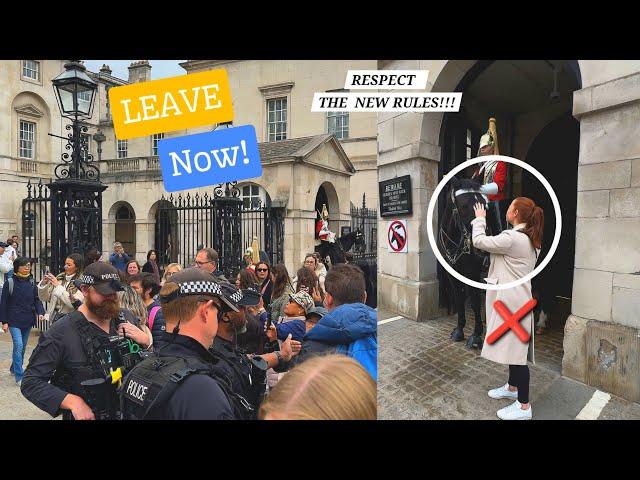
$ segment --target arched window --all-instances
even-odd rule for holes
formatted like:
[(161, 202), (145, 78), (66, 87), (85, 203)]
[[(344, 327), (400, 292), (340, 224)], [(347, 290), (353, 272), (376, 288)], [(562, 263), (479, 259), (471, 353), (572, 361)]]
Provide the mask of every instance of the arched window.
[(116, 220), (134, 220), (135, 218), (133, 213), (131, 209), (125, 205), (123, 205), (117, 210), (116, 215)]

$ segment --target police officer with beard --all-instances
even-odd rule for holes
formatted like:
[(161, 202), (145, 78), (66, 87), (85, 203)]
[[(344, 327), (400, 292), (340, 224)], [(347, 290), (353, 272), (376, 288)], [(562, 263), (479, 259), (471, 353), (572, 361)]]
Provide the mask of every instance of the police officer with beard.
[(223, 281), (220, 285), (225, 296), (233, 302), (238, 311), (228, 311), (223, 315), (219, 324), (218, 331), (210, 351), (213, 355), (220, 359), (218, 366), (222, 373), (230, 379), (233, 390), (243, 398), (246, 402), (242, 411), (244, 419), (255, 419), (266, 390), (266, 372), (268, 368), (274, 368), (286, 364), (301, 350), (301, 343), (291, 339), (291, 334), (281, 345), (279, 351), (263, 354), (259, 356), (249, 352), (242, 351), (237, 344), (237, 335), (246, 331), (248, 313), (245, 308), (258, 305), (261, 297), (260, 293), (252, 289), (237, 289), (234, 285)]
[[(62, 413), (64, 419), (95, 420), (94, 412), (88, 404), (87, 391), (81, 383), (85, 381), (105, 378), (105, 359), (111, 358), (109, 349), (115, 336), (127, 336), (133, 341), (146, 339), (146, 333), (137, 327), (135, 317), (129, 316), (123, 323), (117, 292), (122, 290), (117, 270), (112, 266), (98, 261), (88, 266), (78, 281), (79, 287), (84, 296), (84, 303), (75, 311), (61, 318), (46, 331), (41, 334), (38, 344), (32, 354), (21, 385), (21, 392), (30, 402), (54, 417)], [(118, 400), (113, 387), (106, 392), (114, 398), (101, 399), (114, 406)]]

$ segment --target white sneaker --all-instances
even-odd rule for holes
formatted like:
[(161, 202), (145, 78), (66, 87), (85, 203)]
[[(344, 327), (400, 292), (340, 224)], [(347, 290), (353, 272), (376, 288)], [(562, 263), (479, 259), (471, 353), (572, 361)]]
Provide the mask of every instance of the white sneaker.
[(530, 405), (528, 409), (524, 410), (521, 407), (522, 404), (517, 400), (515, 402), (508, 406), (497, 411), (497, 415), (500, 419), (505, 420), (532, 420), (532, 408)]
[(517, 399), (517, 391), (513, 392), (508, 389), (509, 385), (507, 383), (501, 387), (493, 389), (488, 392), (488, 396), (491, 398), (496, 399), (508, 398), (513, 399)]

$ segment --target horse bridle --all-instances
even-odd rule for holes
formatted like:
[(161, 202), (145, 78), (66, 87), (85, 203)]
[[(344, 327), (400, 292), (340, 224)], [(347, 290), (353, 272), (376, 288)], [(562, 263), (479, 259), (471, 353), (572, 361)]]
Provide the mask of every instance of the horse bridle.
[[(479, 191), (474, 189), (459, 189), (455, 191), (451, 188), (450, 193), (452, 204), (452, 215), (458, 227), (463, 234), (460, 240), (457, 242), (452, 239), (445, 233), (442, 225), (440, 226), (439, 233), (440, 243), (444, 251), (445, 257), (453, 267), (463, 255), (471, 253), (472, 245), (472, 239), (471, 234), (462, 220), (458, 211), (456, 200), (457, 197), (463, 194), (472, 193), (482, 195), (486, 203), (488, 198)], [(452, 253), (447, 247), (446, 242), (452, 244), (455, 248)]]

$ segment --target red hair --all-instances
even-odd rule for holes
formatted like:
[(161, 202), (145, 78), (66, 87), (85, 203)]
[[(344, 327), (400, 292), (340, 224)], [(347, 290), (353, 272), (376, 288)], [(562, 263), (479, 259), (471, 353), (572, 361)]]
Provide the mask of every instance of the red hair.
[(535, 248), (541, 248), (544, 225), (544, 214), (542, 208), (536, 205), (534, 201), (526, 197), (517, 197), (513, 202), (515, 210), (518, 210), (518, 219), (522, 222), (526, 223), (526, 227), (521, 231), (527, 235), (531, 240)]

